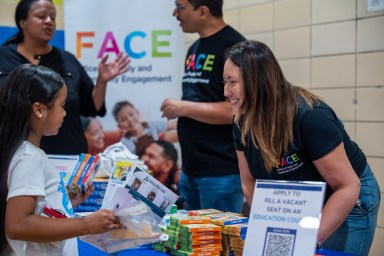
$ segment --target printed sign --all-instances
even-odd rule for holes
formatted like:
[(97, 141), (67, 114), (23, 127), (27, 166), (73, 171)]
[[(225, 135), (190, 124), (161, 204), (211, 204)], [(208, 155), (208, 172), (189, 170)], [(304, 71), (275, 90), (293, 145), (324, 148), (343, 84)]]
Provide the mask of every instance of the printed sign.
[(317, 233), (320, 222), (320, 217), (323, 204), (326, 185), (324, 182), (302, 182), (282, 181), (256, 180), (255, 188), (253, 198), (249, 219), (248, 228), (244, 250), (244, 255), (263, 255), (261, 256), (276, 255), (292, 256), (301, 255), (315, 255)]
[(117, 77), (108, 83), (105, 103), (107, 110), (106, 116), (101, 119), (104, 129), (109, 130), (118, 127), (111, 111), (116, 102), (124, 100), (130, 101), (139, 111), (144, 120), (157, 120), (161, 119), (160, 105), (165, 98), (172, 98), (179, 99), (181, 95), (181, 83), (183, 72), (184, 50), (184, 35), (176, 18), (171, 15), (174, 8), (174, 1), (141, 0), (137, 1), (115, 0), (104, 1), (100, 0), (66, 0), (64, 4), (65, 30), (65, 48), (77, 57), (91, 78), (95, 81), (98, 75), (98, 64), (102, 56), (109, 55), (108, 61), (113, 60), (118, 53), (122, 52), (131, 56), (131, 62), (128, 68), (128, 72)]

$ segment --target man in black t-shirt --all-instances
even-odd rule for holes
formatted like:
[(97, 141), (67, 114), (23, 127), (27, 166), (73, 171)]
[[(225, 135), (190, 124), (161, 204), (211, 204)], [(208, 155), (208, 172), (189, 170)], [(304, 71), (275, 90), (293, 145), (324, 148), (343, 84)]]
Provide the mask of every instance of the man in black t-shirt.
[(232, 117), (231, 105), (224, 98), (223, 69), (223, 54), (226, 49), (245, 39), (242, 35), (224, 22), (222, 10), (223, 0), (176, 0), (176, 7), (172, 13), (178, 20), (183, 31), (187, 33), (199, 33), (199, 39), (194, 42), (188, 50), (186, 57), (182, 85), (183, 92), (181, 100), (169, 99), (164, 100), (161, 107), (164, 116), (170, 119), (178, 118), (178, 133), (182, 156), (182, 172), (179, 184), (180, 195), (185, 199), (187, 209), (204, 209), (213, 208), (225, 211), (241, 212), (243, 201), (243, 197), (237, 160), (234, 148), (231, 123)]

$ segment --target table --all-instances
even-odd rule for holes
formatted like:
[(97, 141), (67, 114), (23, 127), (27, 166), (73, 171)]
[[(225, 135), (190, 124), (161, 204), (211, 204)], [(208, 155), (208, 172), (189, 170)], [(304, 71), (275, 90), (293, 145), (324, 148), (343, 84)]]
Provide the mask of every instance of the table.
[[(113, 254), (111, 255), (118, 256), (168, 256), (168, 254), (160, 252), (155, 251), (150, 249), (130, 249)], [(110, 255), (106, 253), (89, 244), (82, 241), (78, 239), (79, 256), (107, 256)], [(333, 251), (324, 249), (323, 250), (319, 250), (316, 252), (320, 255), (329, 256), (351, 256), (353, 255)]]
[[(160, 252), (150, 249), (130, 249), (115, 253), (111, 255), (118, 256), (163, 256), (167, 255), (168, 256), (168, 254)], [(79, 256), (109, 256), (110, 254), (104, 252), (93, 246), (78, 239), (78, 242)]]

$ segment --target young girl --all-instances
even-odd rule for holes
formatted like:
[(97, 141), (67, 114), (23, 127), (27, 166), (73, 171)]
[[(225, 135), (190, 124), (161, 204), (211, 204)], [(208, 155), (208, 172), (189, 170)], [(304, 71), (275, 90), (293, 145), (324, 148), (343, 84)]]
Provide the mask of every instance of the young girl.
[(13, 70), (8, 76), (0, 90), (0, 177), (1, 223), (0, 250), (4, 255), (78, 255), (76, 237), (86, 234), (96, 234), (119, 228), (120, 224), (111, 211), (103, 209), (83, 218), (73, 218), (73, 207), (82, 202), (92, 191), (91, 187), (87, 187), (87, 194), (80, 197), (70, 199), (68, 195), (62, 179), (46, 155), (39, 147), (40, 141), (42, 136), (56, 135), (63, 122), (66, 112), (64, 108), (67, 94), (67, 88), (62, 77), (50, 69), (30, 64), (24, 64)]

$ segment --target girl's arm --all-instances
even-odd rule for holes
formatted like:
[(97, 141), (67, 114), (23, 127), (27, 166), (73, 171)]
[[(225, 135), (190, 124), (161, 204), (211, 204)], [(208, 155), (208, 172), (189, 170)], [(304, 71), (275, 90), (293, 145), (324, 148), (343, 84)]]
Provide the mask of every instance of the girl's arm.
[(242, 188), (244, 195), (249, 206), (251, 206), (253, 197), (255, 184), (255, 180), (250, 171), (248, 165), (247, 161), (244, 155), (244, 152), (236, 150), (240, 172), (240, 173)]
[(120, 228), (119, 220), (114, 216), (112, 211), (104, 209), (98, 211), (84, 218), (51, 218), (38, 215), (34, 213), (37, 199), (35, 196), (17, 196), (9, 199), (6, 206), (5, 227), (5, 232), (10, 239), (27, 241), (32, 242), (53, 242), (88, 234), (96, 234)]
[(318, 243), (321, 244), (342, 224), (356, 203), (360, 190), (360, 181), (352, 167), (346, 154), (343, 143), (342, 143), (332, 151), (323, 157), (313, 162), (320, 173), (327, 183), (334, 191), (334, 192), (323, 207), (319, 230), (318, 233)]

